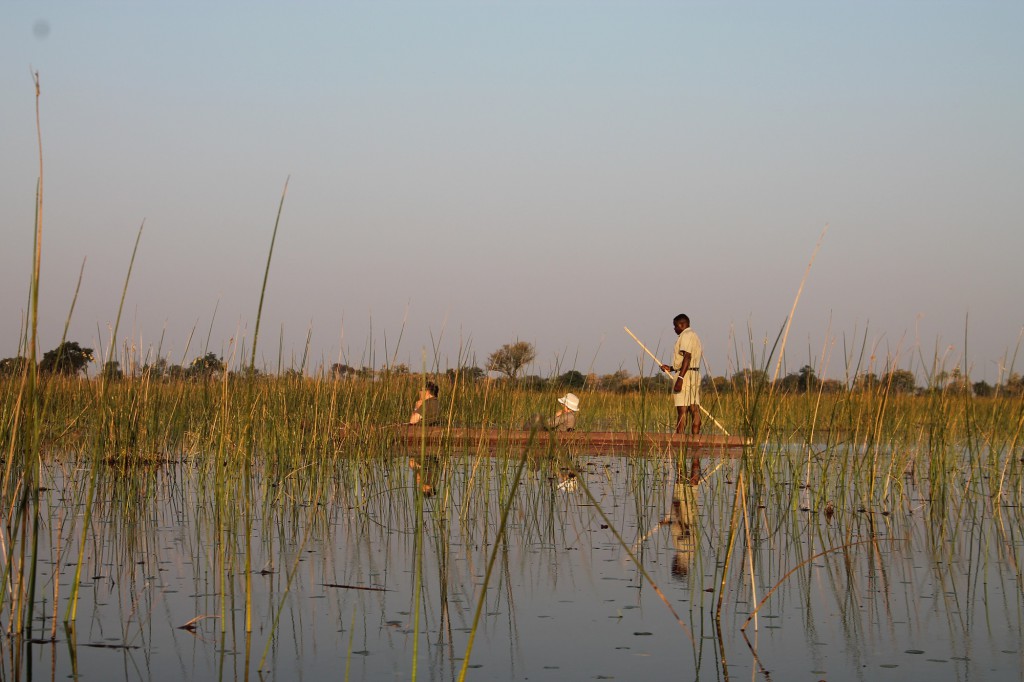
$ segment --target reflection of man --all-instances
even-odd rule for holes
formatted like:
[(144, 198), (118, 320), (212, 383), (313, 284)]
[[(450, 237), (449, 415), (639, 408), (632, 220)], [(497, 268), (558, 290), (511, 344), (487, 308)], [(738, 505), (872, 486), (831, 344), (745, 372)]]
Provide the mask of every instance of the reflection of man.
[(687, 577), (696, 546), (696, 488), (684, 483), (676, 483), (673, 490), (673, 494), (670, 517), (670, 523), (673, 545), (675, 549), (671, 570), (673, 577), (682, 580)]

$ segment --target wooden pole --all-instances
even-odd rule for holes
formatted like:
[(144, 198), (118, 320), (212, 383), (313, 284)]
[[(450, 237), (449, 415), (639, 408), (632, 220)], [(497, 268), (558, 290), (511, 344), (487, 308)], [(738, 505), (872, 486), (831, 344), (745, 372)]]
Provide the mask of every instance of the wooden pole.
[[(661, 362), (629, 328), (624, 326), (624, 329), (641, 347), (655, 362), (662, 371), (669, 376), (674, 378), (671, 372), (665, 371)], [(720, 423), (717, 419), (706, 410), (703, 406), (698, 403), (700, 410), (727, 436), (731, 435)]]

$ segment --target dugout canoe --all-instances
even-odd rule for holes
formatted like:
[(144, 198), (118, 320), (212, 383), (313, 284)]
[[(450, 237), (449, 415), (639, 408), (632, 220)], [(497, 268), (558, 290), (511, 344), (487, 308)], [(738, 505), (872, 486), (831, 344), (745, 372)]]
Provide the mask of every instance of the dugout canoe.
[[(571, 432), (548, 432), (542, 431), (535, 434), (533, 442), (535, 447), (547, 447), (553, 444), (566, 447), (581, 453), (623, 453), (647, 451), (712, 453), (730, 451), (734, 454), (751, 443), (750, 438), (712, 434), (697, 435), (648, 432), (575, 431)], [(492, 428), (465, 428), (425, 427), (413, 425), (406, 427), (406, 441), (409, 447), (432, 446), (445, 446), (462, 449), (492, 449), (526, 447), (530, 442), (532, 432), (528, 430), (515, 430)]]

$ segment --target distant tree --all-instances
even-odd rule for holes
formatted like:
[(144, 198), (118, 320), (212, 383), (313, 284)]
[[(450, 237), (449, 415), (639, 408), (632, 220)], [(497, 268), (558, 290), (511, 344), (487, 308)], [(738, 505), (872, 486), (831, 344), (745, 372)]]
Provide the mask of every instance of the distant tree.
[(900, 393), (911, 393), (915, 391), (916, 387), (916, 380), (914, 374), (907, 370), (898, 369), (889, 372), (882, 376), (881, 380), (883, 384), (888, 385), (891, 392)]
[(338, 363), (334, 363), (331, 367), (331, 377), (335, 379), (344, 379), (354, 377), (357, 371), (356, 369), (346, 364)]
[(115, 360), (110, 360), (104, 364), (101, 373), (103, 378), (108, 381), (117, 381), (123, 379), (124, 375), (119, 362)]
[(373, 379), (376, 374), (375, 370), (371, 367), (367, 366), (362, 366), (356, 373), (359, 378), (368, 379)]
[(407, 364), (403, 363), (399, 363), (383, 368), (380, 373), (384, 376), (410, 375), (410, 370)]
[(857, 375), (854, 381), (853, 388), (854, 390), (865, 391), (874, 390), (878, 388), (880, 381), (875, 373), (868, 372)]
[(817, 389), (820, 383), (813, 367), (809, 365), (805, 365), (799, 370), (798, 375), (799, 379), (798, 386), (799, 390), (804, 391), (809, 391)]
[(88, 364), (93, 358), (93, 348), (82, 348), (78, 342), (73, 342), (64, 341), (55, 348), (45, 353), (39, 367), (40, 371), (49, 373), (73, 376), (85, 370)]
[(157, 358), (157, 360), (151, 364), (146, 364), (142, 369), (142, 375), (147, 378), (154, 379), (161, 379), (167, 377), (169, 372), (169, 364), (166, 358)]
[(446, 376), (454, 382), (457, 376), (463, 381), (471, 383), (480, 380), (486, 376), (486, 372), (481, 368), (474, 366), (462, 366), (458, 368), (449, 368), (446, 372)]
[(733, 374), (731, 380), (736, 390), (745, 391), (757, 390), (764, 387), (769, 383), (768, 373), (762, 370), (743, 369)]
[(974, 383), (972, 387), (975, 394), (979, 397), (988, 397), (994, 394), (994, 387), (983, 380)]
[(845, 384), (839, 380), (833, 379), (827, 379), (822, 382), (820, 390), (824, 393), (831, 393), (829, 394), (839, 393), (845, 390)]
[(554, 381), (555, 385), (571, 389), (582, 389), (586, 384), (586, 376), (577, 370), (571, 370), (558, 376)]
[(548, 387), (548, 382), (542, 377), (538, 375), (529, 375), (521, 378), (519, 384), (521, 388), (533, 390), (543, 390)]
[(29, 365), (29, 359), (21, 356), (11, 357), (0, 360), (0, 376), (21, 376)]
[(223, 372), (225, 368), (223, 361), (214, 352), (209, 352), (204, 356), (195, 358), (184, 373), (187, 378), (194, 379), (202, 379), (209, 378), (215, 374)]
[(724, 376), (716, 376), (706, 375), (702, 381), (702, 390), (710, 394), (721, 393), (726, 393), (730, 391), (732, 387), (731, 382)]
[(778, 390), (788, 393), (797, 393), (800, 389), (801, 378), (799, 374), (791, 373), (778, 380), (775, 385)]
[(533, 344), (523, 341), (518, 341), (514, 343), (504, 345), (489, 356), (486, 367), (488, 371), (495, 371), (505, 375), (511, 379), (515, 379), (523, 368), (533, 362), (536, 356), (536, 352)]
[(597, 383), (602, 390), (613, 391), (617, 391), (621, 390), (624, 384), (630, 380), (630, 374), (627, 370), (621, 369), (613, 373), (601, 376)]
[(258, 379), (264, 376), (264, 372), (258, 368), (247, 364), (242, 367), (236, 372), (229, 373), (229, 375), (232, 379), (247, 380), (251, 380)]
[[(619, 393), (627, 393), (638, 392), (643, 385), (644, 378), (639, 376), (632, 376), (626, 373), (626, 376), (615, 386), (614, 390)], [(657, 382), (652, 385), (658, 386), (661, 385), (661, 382)]]
[(957, 393), (966, 393), (972, 390), (968, 375), (964, 375), (959, 367), (954, 367), (949, 376), (949, 381), (945, 389)]

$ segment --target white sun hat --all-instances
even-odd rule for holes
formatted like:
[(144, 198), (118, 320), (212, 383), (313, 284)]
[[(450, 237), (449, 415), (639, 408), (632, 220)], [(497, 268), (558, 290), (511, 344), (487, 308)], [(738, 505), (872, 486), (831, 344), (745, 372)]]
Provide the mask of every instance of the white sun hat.
[(579, 398), (573, 393), (567, 393), (565, 396), (558, 398), (558, 402), (573, 412), (579, 411)]

